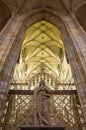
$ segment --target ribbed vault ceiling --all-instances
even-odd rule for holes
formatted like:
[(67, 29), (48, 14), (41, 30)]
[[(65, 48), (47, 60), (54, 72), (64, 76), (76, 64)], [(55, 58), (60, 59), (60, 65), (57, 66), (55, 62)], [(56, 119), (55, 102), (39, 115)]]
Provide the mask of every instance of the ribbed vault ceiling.
[(60, 32), (56, 27), (49, 23), (45, 21), (42, 21), (35, 24), (29, 28), (28, 28), (26, 32), (25, 37), (22, 48), (22, 57), (25, 64), (25, 70), (28, 74), (32, 73), (36, 73), (40, 71), (41, 67), (42, 67), (49, 73), (53, 73), (59, 76), (59, 70), (61, 66), (61, 62), (63, 58), (64, 53), (64, 49), (62, 39), (61, 33)]
[[(64, 45), (63, 42), (61, 33), (59, 29), (50, 23), (46, 21), (40, 21), (29, 27), (28, 28), (25, 33), (24, 39), (21, 50), (20, 55), (20, 57), (15, 69), (13, 81), (16, 82), (21, 82), (25, 83), (26, 82), (30, 84), (31, 89), (35, 87), (40, 80), (42, 79), (46, 80), (46, 83), (49, 84), (49, 82), (70, 82), (74, 81), (72, 75), (70, 64), (68, 63), (66, 58)], [(37, 83), (31, 87), (31, 86), (31, 82), (32, 84)], [(53, 89), (53, 86), (52, 87)]]

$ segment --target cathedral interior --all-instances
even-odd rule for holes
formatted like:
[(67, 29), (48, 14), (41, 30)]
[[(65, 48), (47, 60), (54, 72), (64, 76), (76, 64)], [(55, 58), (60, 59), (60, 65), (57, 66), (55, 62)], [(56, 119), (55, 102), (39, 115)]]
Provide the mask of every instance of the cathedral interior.
[(49, 108), (50, 113), (49, 117), (50, 125), (65, 126), (66, 130), (86, 130), (86, 13), (86, 0), (0, 0), (0, 130), (20, 130), (20, 127), (26, 125), (34, 125), (34, 91), (39, 84), (41, 80), (44, 80), (46, 85), (51, 90), (50, 97), (50, 104)]

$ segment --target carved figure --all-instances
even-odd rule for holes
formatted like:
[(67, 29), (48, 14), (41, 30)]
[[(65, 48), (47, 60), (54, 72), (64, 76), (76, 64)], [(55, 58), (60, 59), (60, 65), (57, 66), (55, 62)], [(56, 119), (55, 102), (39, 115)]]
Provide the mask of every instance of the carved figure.
[(45, 82), (42, 80), (39, 85), (34, 91), (35, 106), (35, 115), (34, 122), (35, 120), (35, 125), (49, 125), (49, 120), (50, 116), (49, 118), (50, 114), (49, 106), (50, 100), (50, 94), (49, 93), (50, 89), (49, 88), (45, 86)]

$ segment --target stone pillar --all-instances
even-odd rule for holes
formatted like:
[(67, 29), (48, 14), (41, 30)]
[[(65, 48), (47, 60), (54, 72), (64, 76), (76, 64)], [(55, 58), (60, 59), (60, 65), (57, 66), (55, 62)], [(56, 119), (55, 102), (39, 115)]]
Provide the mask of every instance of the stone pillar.
[[(18, 38), (17, 37), (18, 33), (21, 26), (24, 18), (26, 16), (22, 16), (18, 15), (13, 18), (11, 18), (0, 34), (0, 118), (1, 118), (4, 106), (4, 105), (6, 98), (7, 94), (8, 94), (10, 79), (12, 78), (12, 74), (17, 60), (18, 58), (21, 46), (20, 42), (21, 44), (22, 42), (18, 40), (22, 40)], [(16, 40), (17, 38), (17, 42)]]
[(86, 62), (86, 33), (78, 23), (75, 18), (69, 16), (67, 17), (63, 17), (63, 20), (69, 34), (71, 38), (73, 43), (72, 46), (75, 48), (76, 52), (77, 58), (79, 58), (79, 62), (82, 67), (86, 77), (86, 66), (85, 68)]
[[(66, 27), (68, 33), (64, 32), (64, 42), (67, 53), (67, 55), (69, 59), (72, 69), (73, 74), (77, 88), (77, 91), (80, 101), (84, 116), (85, 120), (86, 123), (86, 42), (85, 44), (86, 39), (85, 41), (83, 38), (85, 35), (85, 33), (83, 33), (85, 31), (82, 31), (82, 28), (77, 24), (76, 20), (73, 20), (75, 19), (69, 16), (66, 16), (62, 18)], [(80, 34), (82, 33), (82, 35)]]

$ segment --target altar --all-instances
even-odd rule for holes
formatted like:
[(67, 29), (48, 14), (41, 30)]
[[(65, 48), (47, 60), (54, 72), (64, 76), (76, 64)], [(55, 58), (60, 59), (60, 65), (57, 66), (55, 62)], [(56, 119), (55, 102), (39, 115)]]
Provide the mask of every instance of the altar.
[(65, 130), (65, 127), (63, 126), (21, 126), (21, 130)]

